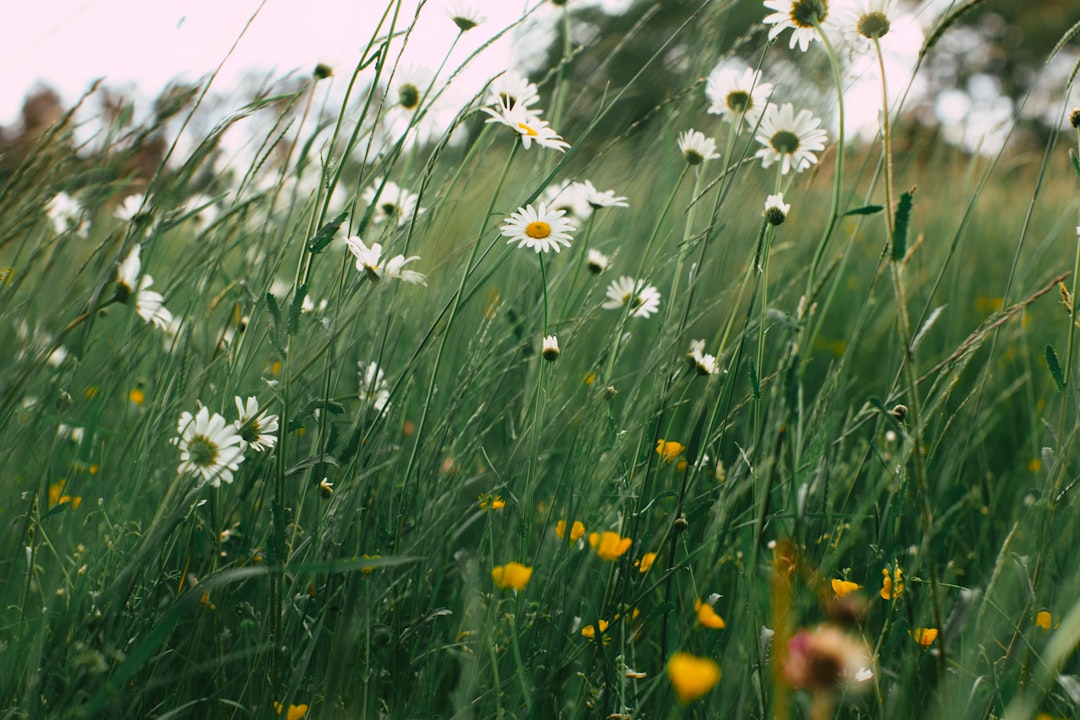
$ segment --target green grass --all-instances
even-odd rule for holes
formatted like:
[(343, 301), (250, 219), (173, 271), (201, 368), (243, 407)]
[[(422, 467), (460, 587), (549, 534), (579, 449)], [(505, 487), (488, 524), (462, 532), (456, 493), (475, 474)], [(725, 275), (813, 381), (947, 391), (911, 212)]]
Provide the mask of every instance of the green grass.
[[(159, 129), (113, 124), (96, 150), (73, 148), (70, 117), (40, 139), (0, 193), (0, 264), (11, 269), (0, 291), (5, 367), (0, 395), (4, 463), (0, 717), (275, 717), (274, 703), (307, 707), (307, 717), (875, 717), (1077, 717), (1078, 567), (1076, 346), (1055, 278), (1073, 288), (1076, 181), (1065, 136), (1041, 151), (971, 157), (929, 136), (895, 154), (893, 201), (914, 186), (905, 256), (893, 261), (891, 212), (842, 216), (863, 205), (886, 205), (879, 144), (847, 147), (844, 175), (834, 187), (835, 137), (812, 170), (783, 177), (788, 220), (766, 231), (761, 211), (777, 175), (750, 158), (759, 146), (743, 128), (728, 159), (688, 167), (675, 143), (691, 127), (714, 137), (723, 155), (729, 127), (710, 114), (694, 74), (634, 133), (604, 115), (577, 116), (574, 89), (553, 72), (539, 90), (544, 108), (562, 91), (568, 153), (522, 147), (509, 127), (483, 124), (475, 101), (458, 118), (471, 130), (466, 144), (381, 141), (371, 130), (395, 101), (387, 21), (372, 34), (348, 105), (320, 118), (321, 80), (241, 108), (264, 123), (250, 167), (220, 167), (213, 132), (189, 158), (171, 156), (148, 181), (131, 176), (131, 160)], [(214, 487), (178, 470), (177, 419), (202, 405), (235, 420), (234, 396), (254, 396), (281, 420), (273, 451), (247, 454), (231, 482)], [(520, 250), (498, 234), (504, 218), (560, 180), (585, 180), (629, 198), (629, 208), (599, 208), (558, 255)], [(819, 663), (812, 687), (792, 688), (798, 631), (824, 625), (869, 655), (873, 679), (836, 686)], [(184, 320), (173, 337), (114, 299), (118, 264), (135, 245), (170, 311)], [(411, 257), (427, 286), (358, 273), (343, 241), (351, 234)], [(681, 704), (665, 669), (675, 652), (714, 660), (722, 676), (701, 698)], [(600, 307), (610, 280), (642, 276), (662, 293), (658, 312), (647, 319)], [(420, 196), (422, 211), (401, 224), (377, 221), (362, 192), (383, 176)], [(559, 519), (633, 539), (614, 561), (554, 531)], [(62, 190), (83, 205), (86, 235), (54, 227), (45, 207)], [(388, 406), (380, 413), (356, 364), (374, 362), (385, 372)], [(491, 571), (513, 561), (533, 569), (520, 592), (497, 587)], [(145, 217), (123, 223), (112, 212), (128, 193), (149, 188)], [(694, 338), (717, 356), (717, 375), (697, 375), (685, 359)], [(723, 630), (700, 626), (694, 602), (714, 595)], [(597, 276), (583, 266), (587, 246), (611, 255), (611, 267)], [(903, 593), (882, 598), (882, 569), (902, 569)], [(543, 334), (557, 334), (562, 352), (553, 363), (539, 353)], [(196, 192), (215, 199), (215, 218), (193, 215)], [(830, 580), (853, 580), (864, 589), (837, 601)], [(660, 440), (683, 446), (675, 463), (655, 452)], [(913, 640), (917, 627), (940, 631), (929, 649)], [(708, 48), (694, 72), (705, 76), (720, 57)], [(1046, 363), (1051, 344), (1063, 370), (1057, 380)], [(763, 237), (763, 273), (752, 262)], [(832, 203), (841, 216), (828, 233)]]

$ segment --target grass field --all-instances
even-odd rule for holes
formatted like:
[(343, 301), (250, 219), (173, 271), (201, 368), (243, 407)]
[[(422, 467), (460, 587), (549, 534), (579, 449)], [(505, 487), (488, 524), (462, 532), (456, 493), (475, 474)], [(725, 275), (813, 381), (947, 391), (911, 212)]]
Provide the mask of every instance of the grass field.
[[(845, 84), (842, 16), (818, 0), (772, 0), (746, 41), (762, 59), (760, 75), (701, 41), (682, 87), (633, 129), (604, 113), (635, 85), (583, 102), (561, 64), (530, 82), (498, 67), (487, 90), (457, 110), (455, 135), (431, 122), (450, 67), (424, 85), (404, 80), (387, 38), (409, 26), (393, 2), (356, 63), (262, 95), (175, 153), (160, 128), (177, 128), (203, 100), (200, 86), (138, 125), (122, 112), (80, 147), (69, 115), (34, 141), (0, 181), (0, 328), (6, 369), (0, 389), (3, 465), (0, 666), (0, 717), (619, 718), (1067, 718), (1080, 716), (1080, 603), (1075, 308), (1078, 253), (1076, 134), (1055, 134), (1047, 147), (974, 156), (949, 146), (892, 106), (876, 142), (844, 143), (821, 117), (844, 116), (833, 83)], [(770, 27), (833, 72), (815, 93), (833, 106), (789, 106), (767, 50)], [(229, 125), (248, 115), (261, 121), (246, 162), (229, 164), (217, 150)], [(873, 1), (853, 18), (863, 52), (875, 55), (890, 6)], [(341, 107), (324, 106), (326, 84), (355, 82)], [(147, 176), (132, 170), (161, 136), (165, 150)], [(463, 11), (446, 22), (451, 36), (480, 18)]]

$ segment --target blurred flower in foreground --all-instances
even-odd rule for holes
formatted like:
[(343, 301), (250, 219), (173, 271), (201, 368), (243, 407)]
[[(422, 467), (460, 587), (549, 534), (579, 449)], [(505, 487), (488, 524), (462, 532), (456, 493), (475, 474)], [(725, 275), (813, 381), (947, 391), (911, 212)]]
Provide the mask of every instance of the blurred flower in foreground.
[(365, 190), (360, 198), (364, 203), (375, 208), (372, 219), (376, 224), (386, 221), (392, 221), (401, 226), (409, 223), (415, 211), (417, 215), (424, 212), (424, 208), (417, 209), (418, 196), (402, 188), (392, 181), (383, 182), (382, 178), (376, 178)]
[(608, 561), (616, 561), (631, 547), (633, 540), (629, 537), (621, 537), (618, 532), (605, 531), (601, 533), (594, 532), (589, 534), (588, 541), (590, 545), (601, 559)]
[(666, 441), (661, 439), (657, 441), (656, 452), (664, 462), (669, 464), (675, 461), (680, 454), (684, 452), (685, 448), (682, 444), (676, 441)]
[(760, 122), (755, 140), (764, 146), (755, 153), (755, 157), (761, 159), (763, 168), (767, 168), (777, 162), (781, 162), (781, 173), (786, 175), (792, 169), (800, 173), (818, 161), (815, 152), (823, 151), (827, 137), (826, 131), (821, 127), (821, 119), (814, 117), (810, 110), (803, 109), (796, 115), (792, 104), (786, 103), (779, 107), (772, 105), (767, 107)]
[(87, 224), (82, 205), (66, 192), (60, 192), (49, 201), (46, 206), (46, 213), (52, 222), (57, 233), (70, 231), (79, 236), (85, 236)]
[(854, 582), (840, 579), (831, 579), (831, 587), (837, 598), (842, 598), (851, 593), (861, 589), (862, 586)]
[(640, 573), (648, 572), (654, 564), (659, 554), (655, 552), (646, 552), (641, 556), (640, 560), (636, 561), (634, 564)]
[(1035, 621), (1036, 625), (1043, 630), (1048, 630), (1051, 628), (1052, 620), (1052, 616), (1050, 612), (1044, 610), (1037, 613)]
[(676, 652), (670, 658), (667, 667), (667, 674), (680, 703), (687, 704), (697, 699), (710, 691), (719, 682), (721, 675), (720, 666), (710, 658), (702, 658), (683, 652)]
[(715, 159), (720, 157), (716, 150), (715, 141), (696, 130), (689, 130), (680, 134), (678, 141), (678, 146), (688, 164), (693, 165), (699, 165), (708, 160)]
[(761, 81), (761, 72), (744, 66), (739, 66), (723, 61), (708, 75), (705, 92), (710, 104), (707, 112), (719, 115), (728, 122), (739, 123), (745, 118), (747, 124), (752, 126), (756, 124), (773, 90), (773, 84)]
[(790, 27), (793, 31), (789, 45), (793, 49), (797, 43), (801, 51), (806, 52), (811, 41), (817, 38), (816, 27), (825, 22), (828, 14), (828, 0), (764, 0), (764, 6), (775, 13), (764, 17), (764, 24), (773, 25), (769, 33), (769, 41), (773, 40)]
[(542, 202), (536, 209), (531, 205), (519, 209), (506, 219), (501, 228), (501, 234), (508, 239), (508, 243), (517, 242), (519, 248), (529, 247), (538, 253), (552, 251), (559, 252), (562, 246), (569, 247), (575, 226), (563, 217), (564, 211), (552, 211)]
[(618, 309), (628, 305), (630, 309), (629, 316), (647, 318), (658, 310), (660, 299), (660, 294), (654, 286), (648, 285), (642, 280), (637, 280), (628, 276), (621, 276), (618, 280), (612, 281), (606, 293), (609, 299), (602, 304), (603, 309)]
[(151, 275), (141, 275), (140, 247), (136, 244), (119, 267), (115, 297), (118, 302), (126, 304), (134, 297), (134, 304), (136, 312), (143, 320), (162, 330), (167, 330), (173, 319), (171, 313), (163, 306), (163, 295), (148, 289), (154, 283)]
[(496, 586), (502, 589), (507, 589), (519, 591), (525, 588), (532, 576), (534, 569), (517, 562), (510, 562), (504, 565), (497, 566), (492, 569), (492, 579)]
[(787, 657), (783, 661), (783, 675), (793, 687), (812, 690), (832, 690), (843, 685), (854, 685), (872, 677), (871, 659), (862, 641), (831, 625), (822, 625), (810, 630), (802, 629), (789, 640)]
[(194, 415), (186, 411), (182, 413), (177, 425), (178, 436), (171, 441), (180, 448), (180, 462), (178, 473), (183, 474), (190, 473), (198, 476), (215, 487), (219, 487), (222, 481), (230, 484), (233, 480), (233, 473), (244, 459), (243, 450), (243, 440), (232, 423), (228, 423), (218, 412), (211, 415), (209, 409), (203, 405)]
[(257, 452), (273, 448), (277, 441), (275, 433), (279, 427), (277, 415), (269, 415), (264, 411), (260, 413), (260, 406), (256, 396), (250, 396), (244, 401), (237, 395), (234, 399), (237, 408), (239, 417), (235, 424), (237, 430), (246, 446)]
[(362, 362), (358, 363), (360, 378), (359, 399), (370, 403), (375, 410), (381, 413), (389, 406), (390, 393), (384, 372), (375, 362)]
[(609, 262), (609, 258), (598, 250), (590, 249), (587, 253), (585, 262), (589, 270), (594, 274), (599, 274), (603, 272), (607, 269)]
[(712, 605), (699, 599), (695, 599), (695, 610), (698, 622), (701, 626), (713, 629), (724, 629), (726, 624), (722, 617), (716, 612)]

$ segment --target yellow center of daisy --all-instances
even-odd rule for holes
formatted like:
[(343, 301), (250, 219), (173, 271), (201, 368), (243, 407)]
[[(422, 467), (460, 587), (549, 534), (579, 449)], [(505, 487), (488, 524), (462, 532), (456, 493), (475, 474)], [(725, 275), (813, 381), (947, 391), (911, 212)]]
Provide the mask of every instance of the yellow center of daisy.
[(800, 144), (798, 135), (790, 131), (783, 130), (774, 134), (770, 140), (772, 146), (779, 154), (792, 154), (798, 149)]
[(188, 442), (188, 449), (192, 463), (199, 467), (209, 467), (217, 462), (218, 452), (218, 445), (205, 436), (201, 435), (196, 435)]
[(790, 18), (795, 26), (801, 28), (812, 28), (823, 23), (827, 15), (828, 9), (826, 0), (797, 0), (791, 5)]
[(398, 99), (399, 105), (408, 110), (413, 110), (418, 106), (420, 99), (420, 91), (415, 85), (408, 83), (401, 86), (398, 92)]
[(525, 234), (529, 237), (535, 239), (545, 239), (551, 235), (551, 227), (548, 223), (538, 220), (528, 224), (525, 229)]
[(537, 131), (527, 124), (518, 122), (518, 128), (520, 133), (527, 136), (534, 137), (538, 136)]
[(739, 90), (730, 93), (727, 97), (727, 104), (728, 108), (737, 113), (744, 113), (752, 107), (752, 100), (749, 93)]
[(858, 32), (863, 36), (869, 39), (881, 38), (889, 32), (891, 25), (887, 16), (883, 12), (874, 11), (859, 18), (857, 25)]

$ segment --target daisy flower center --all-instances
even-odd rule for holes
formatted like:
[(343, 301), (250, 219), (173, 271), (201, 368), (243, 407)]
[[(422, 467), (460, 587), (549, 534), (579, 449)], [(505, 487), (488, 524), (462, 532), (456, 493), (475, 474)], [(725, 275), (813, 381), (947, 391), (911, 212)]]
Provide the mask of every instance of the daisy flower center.
[(525, 229), (525, 234), (529, 237), (535, 239), (543, 239), (549, 237), (551, 233), (551, 227), (548, 223), (538, 220), (528, 224)]
[(253, 418), (242, 426), (239, 433), (242, 439), (249, 444), (254, 442), (260, 437), (261, 429), (257, 418)]
[(420, 99), (420, 91), (415, 85), (408, 83), (401, 86), (398, 93), (398, 101), (401, 106), (408, 110), (414, 110), (418, 106)]
[(398, 208), (396, 204), (388, 202), (381, 204), (380, 208), (385, 216), (389, 218), (393, 218), (397, 213)]
[(533, 137), (537, 137), (538, 135), (537, 131), (527, 124), (525, 123), (518, 123), (518, 127), (522, 134), (528, 136)]
[(863, 36), (869, 39), (881, 38), (889, 32), (891, 25), (887, 16), (883, 13), (879, 11), (874, 11), (860, 17), (857, 24), (857, 30)]
[(798, 0), (792, 4), (790, 12), (790, 18), (795, 26), (801, 28), (812, 28), (822, 23), (826, 18), (828, 10), (826, 0)]
[(508, 110), (513, 109), (517, 102), (517, 98), (507, 93), (500, 93), (499, 97), (503, 104)]
[(793, 154), (798, 150), (800, 143), (798, 135), (790, 131), (783, 130), (774, 134), (770, 140), (772, 146), (779, 154)]
[(737, 113), (743, 113), (752, 107), (752, 100), (750, 94), (744, 91), (737, 90), (730, 93), (727, 97), (727, 104), (728, 108)]
[(695, 150), (689, 149), (684, 152), (684, 156), (688, 164), (693, 165), (701, 164), (704, 160), (704, 156)]
[(196, 435), (188, 442), (188, 449), (192, 463), (196, 466), (201, 467), (212, 467), (217, 463), (219, 448), (217, 444), (207, 437), (203, 435)]
[(465, 32), (474, 28), (479, 24), (474, 18), (458, 15), (451, 18), (454, 23), (459, 29), (461, 32)]

